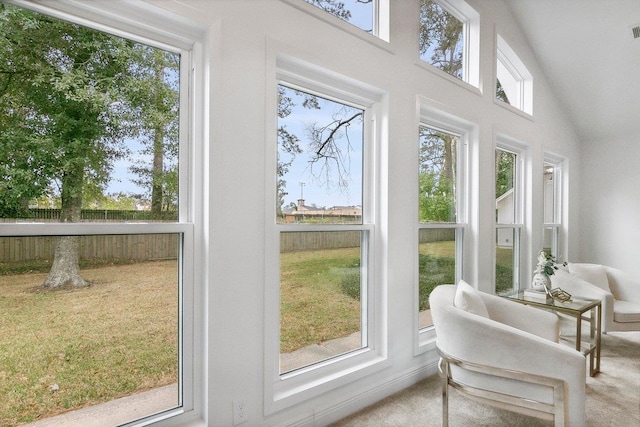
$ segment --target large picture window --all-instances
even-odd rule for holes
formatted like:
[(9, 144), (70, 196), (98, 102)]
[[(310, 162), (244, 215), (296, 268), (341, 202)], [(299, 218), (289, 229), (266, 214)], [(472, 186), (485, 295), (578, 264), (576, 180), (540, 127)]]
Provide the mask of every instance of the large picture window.
[(461, 262), (463, 229), (459, 204), (460, 199), (459, 166), (461, 140), (459, 135), (422, 124), (419, 129), (419, 158), (418, 231), (419, 243), (418, 263), (419, 273), (418, 292), (419, 330), (432, 325), (428, 301), (431, 291), (440, 284), (454, 283), (461, 278)]
[(368, 215), (363, 206), (363, 177), (365, 153), (368, 149), (363, 124), (366, 109), (305, 90), (280, 84), (278, 88), (278, 167), (276, 217), (280, 232), (280, 372), (285, 373), (367, 346), (366, 316), (367, 310), (370, 229), (366, 223)]
[(415, 354), (430, 350), (434, 337), (434, 331), (428, 297), (436, 286), (444, 284), (455, 284), (465, 276), (465, 237), (469, 219), (469, 154), (473, 145), (477, 139), (477, 129), (473, 123), (452, 115), (430, 105), (430, 100), (420, 97), (420, 112), (417, 134), (416, 155), (418, 160), (416, 173), (417, 185), (415, 260), (415, 304), (414, 308)]
[(496, 218), (496, 226), (495, 285), (497, 294), (519, 288), (520, 250), (521, 246), (522, 214), (522, 184), (520, 160), (520, 154), (505, 148), (497, 148), (495, 152)]
[[(193, 383), (192, 337), (194, 313), (184, 309), (193, 298), (195, 205), (189, 203), (196, 189), (187, 185), (194, 166), (190, 156), (194, 149), (185, 136), (190, 125), (189, 91), (192, 83), (186, 70), (192, 67), (193, 42), (177, 35), (174, 41), (165, 30), (156, 42), (152, 27), (146, 28), (144, 36), (128, 24), (112, 29), (100, 23), (100, 5), (77, 9), (78, 17), (30, 4), (29, 9), (3, 3), (0, 7), (0, 128), (0, 223), (0, 312), (6, 314), (0, 322), (1, 425), (15, 425), (51, 417), (63, 412), (110, 402), (118, 408), (119, 399), (150, 394), (150, 406), (142, 413), (130, 405), (109, 413), (111, 423), (124, 424), (146, 417), (177, 415), (193, 408), (193, 390), (184, 385)], [(119, 8), (143, 8), (150, 20), (158, 19), (152, 7), (120, 4)]]
[(377, 224), (378, 176), (386, 94), (359, 81), (285, 54), (276, 54), (275, 78), (272, 95), (273, 118), (269, 125), (273, 157), (268, 160), (267, 191), (273, 195), (272, 209), (267, 210), (268, 233), (266, 244), (277, 250), (268, 253), (266, 268), (265, 316), (265, 382), (272, 384), (266, 395), (266, 413), (274, 413), (311, 396), (318, 396), (344, 384), (345, 379), (355, 380), (385, 366), (383, 291), (384, 255), (378, 241), (381, 232)]
[(561, 212), (562, 200), (562, 187), (561, 182), (562, 174), (561, 161), (552, 159), (544, 162), (543, 171), (543, 250), (558, 259), (561, 255), (560, 247), (561, 243), (560, 239), (562, 218)]

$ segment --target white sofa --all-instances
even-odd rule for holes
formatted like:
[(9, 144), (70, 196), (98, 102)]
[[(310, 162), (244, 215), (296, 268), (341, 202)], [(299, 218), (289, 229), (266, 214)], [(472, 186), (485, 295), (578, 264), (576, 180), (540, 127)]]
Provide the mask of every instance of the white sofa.
[(558, 269), (554, 275), (550, 276), (553, 287), (559, 287), (576, 297), (602, 300), (602, 331), (605, 333), (613, 331), (640, 331), (640, 280), (626, 274), (621, 270), (599, 264), (577, 263), (569, 263), (566, 268)]
[(458, 285), (440, 285), (433, 290), (429, 298), (436, 334), (437, 347), (441, 356), (440, 367), (443, 378), (443, 426), (448, 425), (448, 387), (453, 387), (469, 397), (491, 405), (545, 419), (553, 419), (556, 426), (586, 426), (585, 392), (586, 376), (585, 358), (580, 352), (559, 343), (559, 321), (556, 314), (524, 305), (496, 296), (476, 291), (462, 280)]

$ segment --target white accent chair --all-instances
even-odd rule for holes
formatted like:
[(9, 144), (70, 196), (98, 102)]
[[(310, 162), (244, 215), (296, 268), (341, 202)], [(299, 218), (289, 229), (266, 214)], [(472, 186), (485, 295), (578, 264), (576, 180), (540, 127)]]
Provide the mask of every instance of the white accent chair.
[(613, 331), (640, 331), (640, 280), (629, 275), (618, 269), (598, 264), (578, 263), (569, 263), (566, 269), (562, 268), (556, 271), (554, 275), (550, 276), (553, 287), (559, 287), (576, 297), (601, 300), (602, 308), (602, 331), (605, 333)]
[(585, 400), (586, 376), (585, 358), (580, 352), (559, 343), (559, 321), (556, 314), (517, 303), (504, 298), (477, 291), (462, 280), (458, 285), (440, 285), (433, 290), (429, 299), (436, 335), (437, 348), (440, 355), (440, 370), (443, 381), (443, 426), (448, 426), (448, 388), (453, 387), (469, 398), (497, 407), (536, 417), (554, 421), (555, 426), (586, 426)]

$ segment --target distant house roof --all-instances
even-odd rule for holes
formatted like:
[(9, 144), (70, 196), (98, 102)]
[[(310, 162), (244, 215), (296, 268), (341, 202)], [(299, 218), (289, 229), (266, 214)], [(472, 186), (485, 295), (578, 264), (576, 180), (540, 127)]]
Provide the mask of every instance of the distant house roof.
[(303, 213), (309, 215), (361, 215), (362, 210), (362, 206), (335, 206), (327, 208), (305, 205), (303, 199), (299, 199), (297, 205), (291, 204), (286, 206), (281, 210), (285, 214), (298, 214)]

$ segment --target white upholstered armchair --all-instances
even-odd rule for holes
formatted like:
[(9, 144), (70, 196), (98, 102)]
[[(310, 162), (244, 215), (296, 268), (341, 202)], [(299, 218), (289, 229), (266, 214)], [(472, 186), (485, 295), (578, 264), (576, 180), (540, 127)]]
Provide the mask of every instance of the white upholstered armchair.
[(448, 388), (453, 387), (470, 398), (501, 408), (554, 421), (556, 426), (586, 426), (585, 395), (586, 374), (585, 359), (580, 352), (558, 343), (559, 335), (559, 320), (555, 314), (513, 302), (503, 298), (477, 291), (462, 280), (458, 285), (440, 285), (432, 291), (429, 300), (435, 328), (438, 350), (441, 356), (440, 368), (443, 379), (443, 426), (448, 426)]
[(629, 275), (618, 269), (598, 264), (576, 263), (569, 263), (567, 269), (560, 269), (550, 276), (553, 287), (559, 287), (577, 297), (601, 300), (602, 308), (602, 329), (604, 333), (614, 331), (640, 331), (640, 280)]

